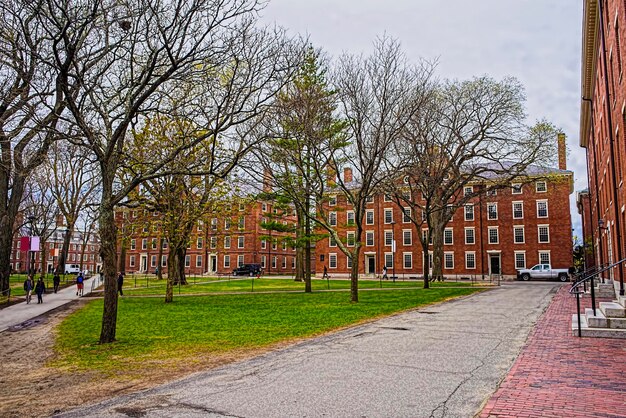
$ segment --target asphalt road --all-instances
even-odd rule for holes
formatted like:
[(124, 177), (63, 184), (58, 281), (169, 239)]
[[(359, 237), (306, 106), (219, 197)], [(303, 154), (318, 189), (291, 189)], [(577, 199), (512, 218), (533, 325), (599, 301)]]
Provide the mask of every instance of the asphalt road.
[(315, 339), (255, 358), (191, 376), (182, 380), (140, 393), (111, 399), (102, 403), (66, 413), (66, 417), (138, 416), (147, 417), (440, 417), (471, 417), (476, 414), (504, 377), (524, 344), (530, 331), (560, 285), (556, 283), (516, 283), (504, 283), (500, 288), (461, 299), (398, 315)]

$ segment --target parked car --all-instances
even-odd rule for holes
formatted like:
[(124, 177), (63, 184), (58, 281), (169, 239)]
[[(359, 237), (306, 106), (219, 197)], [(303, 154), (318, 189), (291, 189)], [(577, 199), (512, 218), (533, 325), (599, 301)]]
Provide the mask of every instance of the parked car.
[(77, 274), (81, 271), (80, 269), (80, 265), (78, 264), (66, 264), (65, 267), (65, 274)]
[(529, 269), (522, 269), (517, 271), (517, 279), (527, 281), (532, 279), (553, 280), (559, 280), (565, 282), (569, 280), (569, 269), (552, 269), (550, 264), (538, 264)]
[(242, 275), (252, 276), (260, 274), (261, 270), (261, 265), (259, 264), (244, 264), (239, 267), (233, 270), (233, 276)]

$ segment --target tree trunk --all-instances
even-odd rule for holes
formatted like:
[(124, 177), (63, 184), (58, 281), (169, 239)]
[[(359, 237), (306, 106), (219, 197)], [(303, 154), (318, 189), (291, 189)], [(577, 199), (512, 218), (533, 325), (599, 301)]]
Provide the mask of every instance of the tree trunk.
[(70, 222), (66, 219), (67, 224), (63, 239), (63, 244), (61, 250), (60, 256), (59, 256), (57, 268), (59, 272), (65, 272), (66, 270), (65, 264), (66, 264), (72, 236), (74, 228), (75, 222)]
[(351, 302), (358, 302), (358, 271), (359, 265), (358, 261), (360, 252), (360, 248), (357, 241), (357, 245), (354, 251), (352, 256), (351, 279)]
[(443, 281), (443, 244), (445, 224), (443, 221), (441, 211), (437, 211), (431, 214), (429, 227), (432, 238), (433, 245), (432, 249), (433, 255), (433, 264), (432, 281)]
[(117, 270), (120, 272), (125, 273), (125, 267), (126, 247), (126, 240), (122, 239), (121, 241), (120, 239), (120, 253), (117, 265)]
[(157, 263), (158, 267), (157, 268), (157, 279), (162, 281), (163, 277), (163, 271), (162, 273), (163, 267), (161, 262), (163, 255), (163, 248), (164, 238), (160, 236), (159, 243), (158, 261)]
[(104, 280), (104, 305), (100, 338), (100, 344), (115, 342), (118, 299), (116, 271), (115, 269), (117, 256), (116, 246), (117, 242), (116, 226), (114, 216), (114, 206), (111, 202), (112, 190), (112, 180), (107, 179), (106, 175), (103, 180), (102, 203), (100, 207), (100, 215), (99, 219), (101, 244), (100, 251), (103, 262)]
[(4, 231), (6, 232), (0, 234), (0, 270), (1, 290), (3, 295), (5, 295), (9, 288), (9, 280), (11, 272), (10, 264), (11, 262), (11, 255), (13, 247), (13, 227), (14, 219), (9, 214), (5, 213), (0, 218), (0, 230)]
[(174, 284), (186, 285), (187, 283), (184, 262), (186, 254), (186, 245), (183, 246), (178, 248), (176, 252), (176, 256), (178, 261), (179, 274), (177, 279)]
[(425, 245), (422, 241), (423, 261), (423, 281), (424, 289), (428, 289), (429, 287), (429, 271), (428, 242), (428, 238)]
[(171, 303), (173, 300), (173, 289), (174, 285), (178, 283), (180, 271), (179, 260), (177, 254), (177, 248), (172, 246), (170, 242), (170, 251), (168, 255), (168, 274), (166, 284), (165, 303)]

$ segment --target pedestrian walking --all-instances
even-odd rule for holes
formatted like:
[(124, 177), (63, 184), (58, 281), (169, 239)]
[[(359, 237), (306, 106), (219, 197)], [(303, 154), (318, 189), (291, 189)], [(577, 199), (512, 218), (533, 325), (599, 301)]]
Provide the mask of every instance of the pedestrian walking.
[(83, 296), (84, 282), (83, 272), (79, 272), (77, 277), (76, 280), (77, 290), (76, 295), (78, 295)]
[(58, 292), (60, 283), (60, 277), (58, 273), (58, 271), (57, 270), (54, 274), (53, 279), (53, 289), (55, 294)]
[(382, 270), (382, 279), (387, 280), (388, 280), (387, 269), (387, 268), (385, 265)]
[(322, 279), (328, 279), (329, 277), (327, 267), (325, 264), (324, 266)]
[(34, 283), (32, 277), (29, 275), (26, 280), (25, 280), (23, 285), (26, 296), (26, 301), (28, 305), (31, 302), (32, 292), (34, 288)]
[(118, 289), (120, 296), (123, 296), (123, 292), (122, 287), (123, 289), (124, 273), (120, 271), (117, 279), (117, 283)]
[(43, 295), (45, 292), (45, 284), (43, 280), (44, 279), (40, 277), (37, 282), (35, 286), (35, 291), (37, 295), (38, 303), (37, 301), (38, 304), (43, 303)]

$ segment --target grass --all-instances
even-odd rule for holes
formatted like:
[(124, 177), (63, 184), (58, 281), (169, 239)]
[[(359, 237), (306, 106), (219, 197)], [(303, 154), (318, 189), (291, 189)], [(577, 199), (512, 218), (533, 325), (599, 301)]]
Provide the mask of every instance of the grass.
[(278, 342), (317, 335), (366, 320), (472, 293), (483, 290), (479, 288), (455, 288), (439, 287), (430, 289), (406, 289), (360, 292), (358, 303), (350, 303), (348, 292), (249, 294), (180, 297), (170, 304), (164, 304), (161, 298), (120, 298), (118, 310), (117, 340), (114, 344), (98, 345), (102, 311), (102, 300), (95, 300), (71, 315), (60, 325), (55, 348), (60, 357), (52, 365), (71, 370), (90, 370), (114, 374), (122, 370), (129, 374), (139, 374), (145, 368), (174, 364), (178, 361), (192, 362), (200, 357), (265, 347)]

